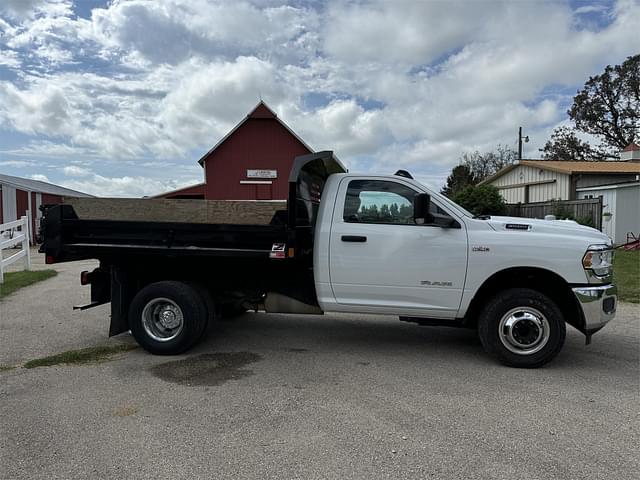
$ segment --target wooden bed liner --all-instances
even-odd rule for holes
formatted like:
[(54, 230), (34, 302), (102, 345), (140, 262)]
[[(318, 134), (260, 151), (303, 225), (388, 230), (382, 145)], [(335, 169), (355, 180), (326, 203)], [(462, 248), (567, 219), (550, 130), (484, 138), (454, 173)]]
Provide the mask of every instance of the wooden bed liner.
[(167, 222), (214, 224), (247, 225), (269, 225), (277, 210), (287, 210), (287, 201), (215, 200), (189, 199), (80, 198), (65, 198), (64, 203), (72, 206), (80, 219), (85, 220), (107, 220), (130, 221)]

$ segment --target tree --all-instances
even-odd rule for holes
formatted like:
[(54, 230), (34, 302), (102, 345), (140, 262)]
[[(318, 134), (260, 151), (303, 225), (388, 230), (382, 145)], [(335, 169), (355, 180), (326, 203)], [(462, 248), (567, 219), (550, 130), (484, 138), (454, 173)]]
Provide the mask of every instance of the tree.
[(477, 215), (494, 215), (503, 213), (505, 208), (505, 203), (497, 188), (491, 185), (481, 185), (477, 186), (468, 186), (463, 189), (454, 196), (453, 201), (457, 203), (468, 210)]
[[(550, 158), (553, 151), (561, 154), (580, 153), (588, 146), (590, 150), (589, 155), (601, 158), (618, 158), (620, 151), (630, 143), (640, 138), (640, 54), (627, 58), (621, 65), (607, 66), (602, 74), (590, 77), (585, 84), (582, 90), (578, 91), (571, 107), (567, 112), (577, 131), (593, 135), (600, 140), (600, 144), (593, 148), (586, 142), (576, 145), (568, 132), (555, 132), (542, 150), (545, 154), (545, 158)], [(578, 149), (567, 148), (572, 145)]]
[(549, 160), (584, 161), (593, 160), (599, 157), (599, 153), (592, 148), (588, 142), (584, 141), (577, 137), (575, 129), (565, 126), (554, 129), (551, 138), (540, 151), (543, 153), (542, 157)]
[(447, 178), (445, 186), (441, 189), (441, 193), (446, 196), (451, 198), (461, 190), (470, 185), (475, 185), (477, 182), (468, 165), (462, 164), (453, 168), (451, 173)]
[(445, 185), (440, 192), (450, 198), (454, 198), (458, 193), (468, 186), (473, 186), (507, 166), (517, 161), (517, 152), (505, 145), (498, 144), (494, 151), (482, 153), (478, 151), (472, 152), (464, 152), (460, 158), (460, 164), (453, 168), (451, 173), (448, 177)]
[(397, 221), (400, 218), (399, 213), (399, 208), (397, 203), (393, 203), (389, 208), (391, 217), (393, 221)]
[(476, 183), (478, 183), (505, 167), (517, 161), (517, 152), (513, 150), (508, 146), (499, 144), (494, 151), (482, 153), (478, 151), (471, 153), (465, 152), (461, 158), (461, 163), (467, 166), (472, 174)]
[(379, 215), (379, 217), (380, 221), (385, 222), (391, 222), (392, 218), (392, 217), (389, 206), (386, 204), (382, 204), (380, 208)]

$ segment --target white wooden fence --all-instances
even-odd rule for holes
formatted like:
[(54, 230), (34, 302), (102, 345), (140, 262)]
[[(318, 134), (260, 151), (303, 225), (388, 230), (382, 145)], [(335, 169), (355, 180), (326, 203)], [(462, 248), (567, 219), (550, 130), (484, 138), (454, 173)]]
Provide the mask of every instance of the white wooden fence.
[[(31, 270), (31, 263), (29, 243), (29, 220), (27, 216), (23, 216), (18, 220), (2, 224), (0, 224), (0, 283), (4, 282), (4, 271), (7, 266), (23, 258), (25, 270)], [(14, 247), (21, 243), (21, 250), (4, 259), (2, 250)]]

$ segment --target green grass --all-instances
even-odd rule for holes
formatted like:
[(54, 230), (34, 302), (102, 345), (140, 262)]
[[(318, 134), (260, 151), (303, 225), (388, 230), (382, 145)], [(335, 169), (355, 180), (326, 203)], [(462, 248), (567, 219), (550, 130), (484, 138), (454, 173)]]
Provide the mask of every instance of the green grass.
[(58, 354), (28, 361), (23, 366), (29, 369), (33, 368), (51, 366), (61, 364), (78, 364), (97, 363), (107, 361), (115, 354), (132, 350), (138, 347), (136, 345), (122, 344), (117, 345), (92, 347), (78, 350), (71, 350)]
[(625, 251), (619, 248), (614, 255), (614, 281), (618, 287), (618, 300), (635, 303), (640, 303), (640, 251)]
[(13, 370), (13, 369), (17, 367), (10, 365), (4, 365), (0, 364), (0, 372)]
[(19, 289), (55, 276), (58, 273), (54, 270), (41, 270), (37, 271), (27, 271), (9, 272), (4, 274), (4, 283), (0, 284), (0, 299), (4, 298)]

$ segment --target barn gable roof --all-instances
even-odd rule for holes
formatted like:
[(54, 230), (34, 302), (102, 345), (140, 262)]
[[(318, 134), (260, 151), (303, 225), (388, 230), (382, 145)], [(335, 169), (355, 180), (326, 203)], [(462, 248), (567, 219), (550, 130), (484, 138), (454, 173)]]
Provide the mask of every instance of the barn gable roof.
[(21, 190), (47, 194), (72, 197), (94, 197), (88, 194), (63, 187), (46, 182), (37, 180), (29, 179), (2, 174), (0, 174), (0, 184), (6, 184)]
[(275, 119), (311, 153), (315, 151), (284, 122), (279, 118), (276, 113), (261, 100), (251, 112), (232, 129), (218, 142), (197, 161), (203, 167), (206, 159), (238, 129), (247, 121), (250, 119)]

